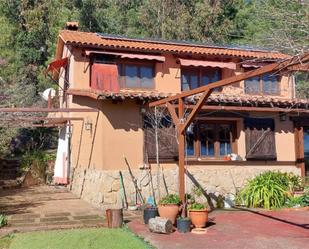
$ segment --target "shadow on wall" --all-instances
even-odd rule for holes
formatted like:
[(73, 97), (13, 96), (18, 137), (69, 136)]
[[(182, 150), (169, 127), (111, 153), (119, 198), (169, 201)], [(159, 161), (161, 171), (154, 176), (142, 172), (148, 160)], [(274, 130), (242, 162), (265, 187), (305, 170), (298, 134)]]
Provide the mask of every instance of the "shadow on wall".
[(103, 101), (102, 111), (114, 129), (122, 129), (126, 131), (137, 131), (142, 128), (142, 117), (140, 113), (140, 105), (136, 104), (136, 102), (132, 100), (115, 103), (111, 103), (113, 102), (109, 100), (107, 101)]
[(219, 198), (213, 194), (212, 193), (208, 194), (207, 193), (203, 187), (196, 179), (187, 169), (185, 172), (185, 173), (195, 186), (201, 191), (203, 196), (205, 197), (211, 210), (215, 209), (215, 207), (212, 201), (212, 199), (216, 201), (217, 204), (219, 202)]

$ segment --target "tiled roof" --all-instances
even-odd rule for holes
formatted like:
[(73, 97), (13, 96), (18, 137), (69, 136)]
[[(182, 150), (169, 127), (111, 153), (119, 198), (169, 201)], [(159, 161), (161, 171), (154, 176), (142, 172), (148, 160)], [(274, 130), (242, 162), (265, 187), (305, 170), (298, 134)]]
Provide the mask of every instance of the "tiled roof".
[(113, 49), (119, 49), (149, 52), (163, 52), (185, 54), (207, 55), (222, 56), (228, 56), (246, 58), (282, 59), (290, 58), (289, 56), (278, 52), (274, 52), (259, 50), (222, 47), (210, 46), (191, 43), (183, 43), (151, 40), (131, 39), (122, 37), (102, 35), (100, 34), (66, 30), (60, 32), (60, 37), (64, 43), (80, 46), (89, 46)]
[(79, 96), (86, 96), (95, 99), (137, 99), (152, 100), (156, 100), (168, 97), (172, 95), (172, 94), (161, 93), (157, 92), (147, 91), (136, 91), (124, 90), (120, 90), (120, 92), (103, 91), (88, 89), (90, 90), (84, 89), (70, 89), (66, 92), (69, 94)]
[[(222, 94), (212, 94), (207, 98), (206, 104), (211, 105), (232, 105), (234, 106), (263, 107), (302, 108), (308, 109), (309, 105), (309, 101), (304, 99), (295, 99), (297, 98), (290, 99), (279, 97), (258, 96), (242, 95), (234, 96)], [(134, 99), (140, 99), (148, 101), (152, 101), (168, 97), (174, 95), (170, 93), (162, 93), (147, 91), (142, 92), (138, 91), (122, 90), (118, 93), (113, 92), (109, 91), (104, 91), (81, 89), (69, 89), (68, 94), (79, 96), (84, 96), (89, 97), (95, 99), (111, 99), (115, 100)], [(191, 104), (196, 103), (201, 95), (198, 94), (193, 96), (186, 99), (186, 103)]]
[[(309, 105), (309, 101), (305, 99), (289, 98), (278, 97), (272, 96), (265, 96), (243, 95), (239, 95), (235, 96), (223, 94), (216, 94), (214, 93), (209, 96), (207, 100), (207, 104), (221, 105), (230, 104), (228, 105), (257, 106), (282, 107), (299, 108), (305, 108), (307, 109)], [(187, 101), (191, 103), (195, 103), (199, 100), (200, 94), (198, 94), (191, 97), (187, 98)]]

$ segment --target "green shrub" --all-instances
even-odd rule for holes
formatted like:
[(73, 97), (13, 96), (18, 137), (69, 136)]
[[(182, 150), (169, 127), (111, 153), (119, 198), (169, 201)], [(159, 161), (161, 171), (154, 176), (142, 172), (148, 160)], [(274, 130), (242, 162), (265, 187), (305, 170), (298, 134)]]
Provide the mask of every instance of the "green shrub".
[(303, 206), (302, 200), (301, 196), (295, 196), (297, 197), (291, 196), (293, 197), (290, 197), (287, 201), (285, 206), (290, 207), (296, 207)]
[(38, 150), (34, 150), (36, 151), (31, 151), (27, 152), (22, 156), (21, 165), (23, 169), (27, 171), (27, 170), (31, 169), (32, 172), (39, 178), (45, 181), (46, 177), (46, 171), (48, 164), (48, 162), (55, 159), (55, 157), (53, 154), (49, 154), (44, 151)]
[(190, 204), (188, 208), (190, 210), (202, 210), (206, 209), (206, 205), (205, 205), (201, 203), (192, 203), (194, 204)]
[(300, 195), (301, 202), (303, 206), (309, 206), (309, 186), (307, 186), (306, 188), (305, 186), (304, 193), (301, 197)]
[(7, 219), (5, 215), (1, 214), (0, 215), (0, 228), (7, 225)]
[(175, 194), (170, 194), (162, 198), (159, 202), (159, 204), (163, 205), (172, 204), (178, 204), (176, 205), (180, 204), (181, 201), (179, 195)]
[(244, 204), (248, 207), (262, 207), (268, 209), (275, 208), (279, 208), (283, 206), (291, 195), (290, 190), (294, 188), (298, 179), (294, 177), (290, 174), (272, 171), (268, 171), (261, 174), (248, 182), (244, 188), (237, 194), (237, 202), (243, 204)]

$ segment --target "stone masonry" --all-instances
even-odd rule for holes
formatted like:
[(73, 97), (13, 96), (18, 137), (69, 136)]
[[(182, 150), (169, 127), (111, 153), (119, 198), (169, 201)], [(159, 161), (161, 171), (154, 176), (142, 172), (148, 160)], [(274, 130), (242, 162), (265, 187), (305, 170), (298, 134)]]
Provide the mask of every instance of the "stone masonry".
[[(216, 207), (218, 200), (228, 199), (233, 200), (236, 193), (248, 180), (261, 173), (268, 170), (279, 170), (283, 172), (291, 172), (297, 175), (301, 174), (295, 166), (236, 166), (224, 165), (222, 166), (188, 166), (187, 170), (191, 176), (186, 176), (186, 192), (191, 194), (194, 186), (199, 185), (210, 198)], [(121, 184), (119, 171), (101, 171), (93, 169), (89, 169), (75, 168), (72, 173), (71, 185), (70, 187), (73, 193), (97, 207), (102, 208), (121, 207), (124, 202), (124, 192), (125, 191), (128, 202), (134, 204), (136, 199), (136, 191), (131, 176), (127, 170), (122, 170), (124, 184), (124, 191)], [(133, 174), (137, 181), (138, 188), (140, 189), (144, 200), (154, 194), (157, 201), (159, 197), (158, 185), (161, 198), (168, 193), (178, 193), (178, 167), (165, 169), (162, 166), (159, 172), (154, 165), (151, 176), (148, 169), (139, 170), (133, 170)]]

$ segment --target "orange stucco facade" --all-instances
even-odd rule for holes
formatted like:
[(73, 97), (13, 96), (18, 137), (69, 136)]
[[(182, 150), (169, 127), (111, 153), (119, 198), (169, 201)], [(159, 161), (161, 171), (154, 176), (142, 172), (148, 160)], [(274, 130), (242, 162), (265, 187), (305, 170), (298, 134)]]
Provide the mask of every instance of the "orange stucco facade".
[[(156, 164), (145, 161), (144, 154), (144, 136), (142, 114), (143, 102), (128, 98), (121, 101), (114, 101), (108, 98), (98, 100), (85, 96), (69, 95), (66, 100), (61, 99), (60, 106), (74, 108), (96, 108), (98, 112), (83, 112), (66, 114), (70, 117), (80, 117), (84, 120), (71, 121), (70, 162), (71, 173), (77, 170), (81, 172), (86, 170), (100, 172), (112, 172), (128, 170), (124, 158), (128, 160), (131, 169), (138, 172), (146, 166), (156, 167)], [(221, 177), (225, 176), (229, 178), (229, 172), (234, 175), (239, 187), (244, 183), (246, 176), (250, 177), (264, 170), (280, 170), (300, 174), (300, 169), (295, 166), (296, 156), (295, 158), (294, 126), (288, 115), (285, 121), (280, 121), (279, 113), (249, 112), (250, 117), (272, 117), (275, 122), (275, 141), (277, 160), (273, 161), (246, 161), (246, 143), (243, 116), (231, 117), (220, 116), (216, 117), (209, 116), (205, 119), (226, 120), (234, 120), (237, 124), (237, 136), (236, 140), (237, 154), (244, 160), (236, 161), (205, 160), (201, 158), (193, 160), (186, 160), (186, 169), (199, 173), (209, 169), (210, 174), (217, 174)], [(181, 67), (174, 53), (160, 53), (165, 58), (165, 62), (154, 62), (154, 88), (150, 91), (159, 93), (174, 94), (181, 92)], [(70, 89), (90, 90), (90, 74), (91, 66), (89, 57), (85, 56), (82, 47), (63, 44), (62, 57), (69, 57), (69, 63), (67, 67), (68, 72), (67, 77)], [(268, 98), (285, 99), (290, 99), (294, 97), (294, 79), (286, 75), (282, 75), (280, 83), (280, 94)], [(88, 201), (93, 202), (92, 193), (97, 191), (110, 198), (110, 192), (105, 193), (105, 187), (93, 182), (86, 173), (82, 177), (89, 180), (89, 189), (76, 191)], [(236, 63), (236, 70), (223, 68), (221, 77), (226, 78), (245, 71), (239, 65), (240, 60), (236, 58), (229, 59), (211, 56), (210, 60), (228, 60)], [(226, 87), (218, 94), (230, 96), (244, 96), (244, 81), (234, 85)], [(160, 163), (164, 170), (177, 170), (177, 162)], [(65, 70), (61, 70), (59, 77), (59, 83), (62, 88), (64, 87)], [(178, 182), (177, 177), (171, 181)], [(202, 59), (197, 57), (190, 56), (194, 59)], [(204, 55), (203, 59), (208, 59)]]
[[(127, 157), (135, 168), (142, 167), (144, 163), (143, 152), (143, 137), (141, 113), (141, 106), (132, 100), (126, 100), (120, 103), (115, 104), (110, 100), (94, 100), (90, 98), (81, 96), (69, 96), (69, 107), (85, 107), (98, 108), (99, 113), (71, 113), (70, 115), (84, 118), (83, 124), (81, 121), (73, 121), (72, 150), (72, 167), (93, 167), (99, 169), (120, 169), (126, 167), (123, 157)], [(181, 90), (181, 66), (177, 62), (176, 57), (170, 54), (163, 54), (165, 57), (165, 63), (155, 63), (155, 87), (154, 91), (166, 93), (179, 93)], [(70, 88), (86, 90), (90, 88), (90, 67), (89, 58), (82, 55), (82, 49), (69, 46), (64, 46), (63, 57), (69, 57), (69, 82)], [(295, 161), (294, 144), (293, 123), (288, 121), (282, 122), (279, 121), (279, 115), (274, 114), (276, 126), (276, 136), (277, 158), (277, 162), (290, 162), (291, 164)], [(281, 94), (276, 98), (290, 98), (294, 87), (293, 79), (287, 76), (283, 76), (280, 83), (281, 89)], [(238, 154), (245, 159), (245, 137), (242, 120), (238, 118), (239, 121), (237, 126), (239, 136), (237, 140)], [(226, 95), (239, 95), (244, 94), (243, 82), (223, 89), (222, 93)], [(236, 71), (225, 69), (222, 70), (222, 78), (228, 77), (242, 72), (242, 68), (237, 68)], [(265, 116), (265, 113), (251, 113), (252, 116)], [(63, 70), (60, 81), (62, 85), (65, 72)], [(90, 123), (91, 128), (85, 129), (85, 123)]]

